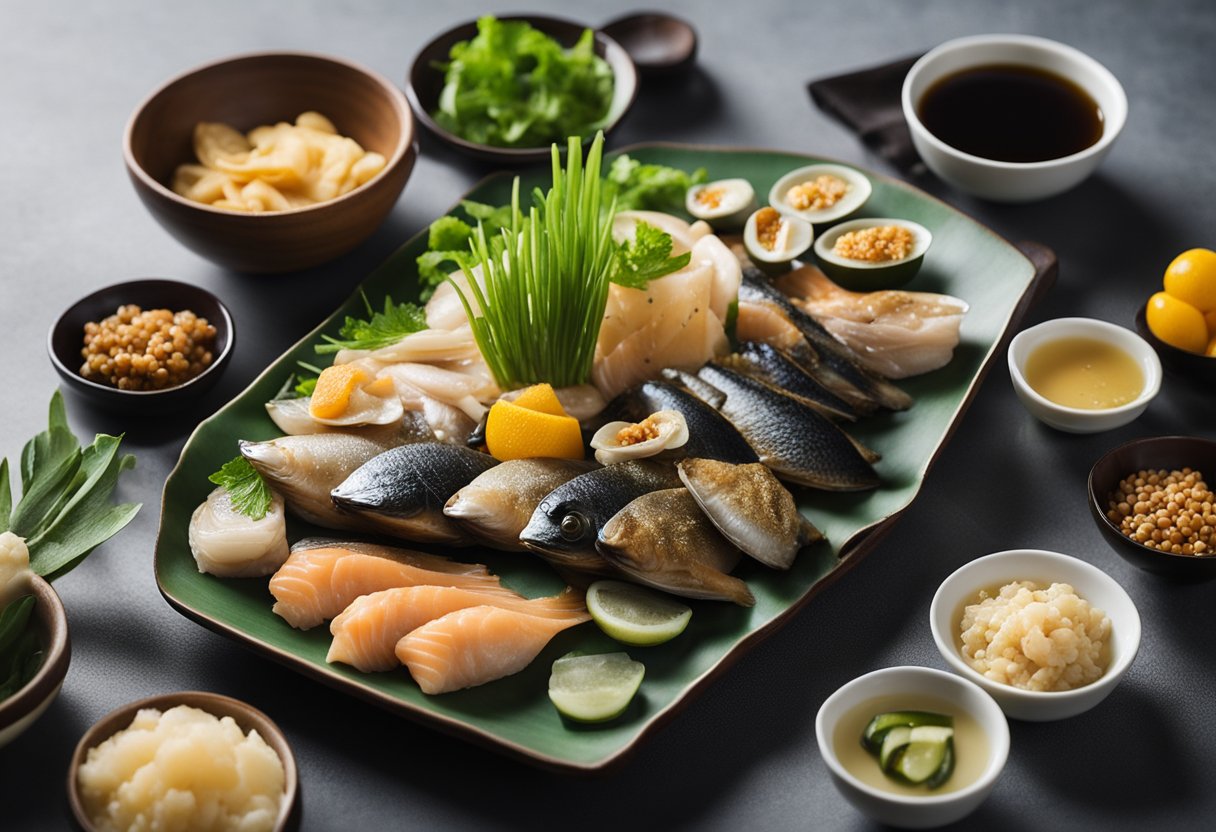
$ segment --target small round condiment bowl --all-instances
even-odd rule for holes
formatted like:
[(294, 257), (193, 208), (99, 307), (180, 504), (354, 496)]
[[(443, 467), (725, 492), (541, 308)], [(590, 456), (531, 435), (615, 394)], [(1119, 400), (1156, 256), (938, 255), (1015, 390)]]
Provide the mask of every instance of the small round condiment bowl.
[[(840, 223), (817, 235), (814, 245), (815, 255), (822, 270), (838, 284), (853, 291), (866, 292), (900, 287), (912, 280), (919, 271), (932, 241), (932, 234), (926, 227), (908, 220), (895, 218), (863, 218)], [(855, 260), (837, 255), (833, 251), (838, 238), (847, 232), (882, 226), (901, 226), (912, 232), (914, 239), (912, 253), (899, 260), (876, 262)]]
[[(1052, 319), (1022, 331), (1011, 341), (1008, 351), (1008, 367), (1015, 392), (1026, 409), (1042, 422), (1061, 431), (1080, 434), (1101, 432), (1123, 426), (1140, 416), (1160, 390), (1162, 371), (1160, 360), (1148, 343), (1126, 328), (1101, 320), (1077, 317)], [(1140, 368), (1144, 377), (1144, 387), (1133, 401), (1116, 407), (1099, 409), (1074, 408), (1059, 404), (1043, 396), (1032, 387), (1025, 377), (1025, 368), (1030, 355), (1042, 345), (1063, 338), (1088, 338), (1107, 342), (1127, 353)]]
[(1166, 370), (1206, 389), (1212, 389), (1216, 384), (1216, 357), (1202, 355), (1184, 350), (1167, 343), (1158, 338), (1147, 325), (1145, 305), (1141, 304), (1133, 320), (1137, 332), (1156, 352)]
[(159, 695), (133, 702), (108, 713), (86, 731), (77, 744), (69, 764), (67, 774), (67, 793), (72, 815), (79, 827), (89, 832), (97, 829), (87, 814), (79, 787), (79, 769), (86, 760), (88, 752), (118, 732), (129, 727), (140, 709), (154, 708), (163, 712), (180, 704), (205, 711), (219, 718), (231, 717), (245, 734), (255, 729), (269, 747), (280, 757), (284, 771), (284, 793), (274, 828), (275, 832), (297, 828), (299, 821), (297, 806), (299, 794), (299, 782), (297, 766), (287, 738), (274, 722), (261, 711), (241, 701), (212, 692), (189, 691)]
[[(974, 811), (988, 796), (996, 784), (1008, 757), (1010, 736), (1005, 716), (994, 700), (974, 683), (940, 670), (911, 666), (899, 666), (874, 671), (848, 682), (825, 700), (818, 712), (815, 723), (817, 743), (837, 789), (852, 805), (878, 822), (902, 828), (930, 828), (955, 822)], [(988, 740), (989, 758), (976, 782), (958, 790), (942, 793), (926, 791), (923, 796), (900, 794), (875, 788), (856, 777), (841, 762), (836, 752), (835, 736), (838, 723), (852, 711), (867, 701), (892, 695), (929, 696), (943, 701), (972, 716)]]
[[(90, 403), (117, 412), (140, 413), (163, 413), (182, 408), (197, 401), (217, 382), (228, 363), (235, 345), (235, 328), (229, 311), (217, 297), (201, 287), (165, 279), (142, 279), (112, 285), (93, 292), (68, 307), (53, 324), (48, 335), (48, 351), (52, 364), (69, 391)], [(84, 325), (90, 322), (99, 322), (125, 304), (136, 304), (145, 310), (165, 308), (175, 311), (190, 310), (213, 325), (216, 331), (212, 362), (203, 372), (182, 384), (158, 390), (125, 390), (85, 378), (81, 374)]]
[[(930, 626), (936, 647), (952, 671), (978, 685), (993, 697), (1008, 717), (1027, 721), (1054, 721), (1078, 715), (1098, 705), (1114, 690), (1135, 658), (1141, 638), (1141, 621), (1134, 603), (1119, 583), (1097, 567), (1073, 557), (1045, 550), (1018, 549), (999, 552), (978, 558), (960, 567), (941, 584), (930, 605)], [(971, 667), (961, 652), (961, 623), (965, 606), (978, 602), (981, 589), (993, 594), (1009, 582), (1030, 580), (1044, 587), (1056, 582), (1070, 584), (1079, 597), (1106, 613), (1111, 622), (1106, 673), (1092, 683), (1069, 691), (1028, 691), (989, 679)]]
[[(817, 225), (835, 222), (851, 215), (861, 208), (872, 194), (872, 185), (868, 177), (856, 170), (842, 165), (824, 163), (801, 167), (782, 176), (771, 188), (769, 194), (769, 203), (783, 214), (795, 216)], [(786, 197), (791, 188), (801, 183), (811, 181), (825, 174), (845, 181), (849, 187), (846, 193), (832, 206), (816, 210), (799, 209), (790, 204)]]
[[(440, 141), (469, 156), (502, 164), (521, 164), (548, 160), (551, 156), (551, 144), (540, 147), (502, 147), (478, 143), (463, 138), (440, 126), (431, 114), (437, 109), (440, 95), (445, 85), (445, 71), (438, 66), (450, 60), (450, 50), (455, 44), (472, 39), (478, 32), (477, 21), (470, 21), (443, 32), (425, 45), (416, 56), (407, 79), (407, 95), (419, 122)], [(613, 97), (602, 129), (606, 136), (620, 123), (635, 101), (638, 90), (638, 72), (628, 52), (609, 35), (600, 31), (595, 33), (595, 51), (611, 68), (614, 78)], [(502, 21), (522, 21), (553, 38), (567, 48), (572, 47), (587, 27), (565, 19), (535, 15), (508, 15), (497, 18)], [(555, 137), (560, 151), (565, 149), (565, 137)], [(584, 137), (584, 145), (594, 137), (593, 133)]]
[[(1072, 47), (1048, 39), (1024, 35), (992, 34), (965, 37), (945, 42), (920, 58), (905, 76), (901, 97), (902, 108), (917, 152), (928, 167), (943, 180), (961, 190), (982, 198), (1003, 202), (1028, 202), (1053, 196), (1076, 186), (1093, 172), (1110, 149), (1126, 122), (1128, 107), (1126, 94), (1116, 77), (1094, 59)], [(1075, 83), (1091, 96), (1103, 113), (1102, 137), (1090, 147), (1065, 157), (1037, 162), (1006, 162), (973, 155), (950, 146), (929, 131), (918, 116), (918, 106), (925, 93), (941, 78), (972, 68), (993, 65), (1020, 65), (1048, 71)]]
[(0, 748), (8, 744), (32, 725), (47, 709), (60, 691), (70, 663), (71, 649), (67, 619), (63, 604), (49, 582), (31, 573), (28, 576), (28, 590), (36, 599), (29, 626), (35, 628), (44, 653), (41, 665), (31, 680), (10, 696), (0, 701)]
[(630, 14), (613, 20), (600, 27), (600, 31), (615, 40), (628, 52), (639, 72), (646, 77), (658, 77), (676, 74), (687, 69), (694, 63), (698, 47), (698, 38), (694, 28), (686, 20), (663, 12), (649, 11)]
[[(393, 209), (412, 170), (417, 155), (413, 119), (403, 94), (390, 82), (369, 69), (338, 58), (299, 52), (267, 52), (237, 56), (200, 66), (175, 77), (149, 95), (132, 113), (124, 134), (124, 156), (129, 176), (142, 202), (157, 221), (183, 245), (205, 258), (237, 272), (280, 273), (318, 266), (356, 247), (374, 232)], [(218, 208), (179, 196), (170, 186), (177, 165), (196, 162), (192, 135), (198, 122), (223, 122), (244, 133), (257, 126), (294, 121), (299, 114), (314, 109), (332, 120), (339, 133), (386, 157), (386, 167), (367, 183), (334, 199), (293, 210), (252, 213)]]
[(1114, 551), (1131, 564), (1147, 571), (1181, 581), (1200, 582), (1216, 578), (1216, 552), (1202, 556), (1175, 554), (1148, 547), (1122, 534), (1117, 524), (1107, 517), (1109, 499), (1123, 479), (1141, 470), (1178, 470), (1187, 467), (1203, 472), (1210, 487), (1216, 483), (1216, 441), (1192, 436), (1165, 436), (1133, 440), (1108, 452), (1095, 463), (1088, 478), (1089, 506), (1096, 524)]

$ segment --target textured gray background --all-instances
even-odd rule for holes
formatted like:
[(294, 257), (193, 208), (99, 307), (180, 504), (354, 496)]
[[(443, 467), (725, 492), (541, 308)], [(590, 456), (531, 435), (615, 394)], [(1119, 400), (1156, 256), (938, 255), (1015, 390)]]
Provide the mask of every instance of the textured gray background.
[[(1109, 550), (1090, 521), (1085, 502), (1086, 471), (1103, 451), (1135, 436), (1182, 432), (1213, 435), (1212, 396), (1171, 378), (1143, 418), (1119, 431), (1084, 438), (1055, 433), (1032, 420), (1015, 401), (1001, 358), (907, 516), (871, 557), (713, 685), (615, 775), (585, 781), (543, 773), (390, 716), (282, 669), (180, 617), (158, 596), (151, 559), (161, 486), (193, 424), (190, 418), (131, 428), (77, 406), (70, 417), (78, 433), (129, 428), (125, 446), (140, 457), (119, 495), (146, 505), (131, 527), (56, 586), (70, 613), (74, 656), (63, 693), (33, 729), (0, 752), (0, 828), (50, 830), (66, 825), (63, 779), (71, 749), (85, 728), (109, 710), (142, 696), (195, 687), (237, 696), (267, 711), (287, 731), (302, 769), (305, 829), (528, 827), (561, 823), (575, 828), (862, 829), (869, 824), (833, 790), (814, 741), (813, 720), (819, 704), (840, 684), (868, 670), (902, 663), (943, 667), (926, 626), (931, 593), (951, 570), (976, 555), (1011, 547), (1043, 547), (1074, 554), (1114, 574), (1137, 602), (1145, 626), (1140, 655), (1118, 690), (1097, 710), (1066, 722), (1013, 725), (1010, 760), (996, 792), (966, 824), (1004, 830), (1027, 827), (1152, 829), (1203, 825), (1216, 811), (1210, 777), (1214, 719), (1216, 585), (1172, 587), (1127, 565)], [(120, 153), (121, 131), (133, 106), (162, 80), (202, 61), (269, 47), (314, 50), (356, 59), (401, 82), (416, 50), (435, 33), (495, 7), (469, 2), (23, 2), (0, 0), (0, 452), (12, 458), (44, 422), (45, 404), (57, 380), (43, 352), (46, 329), (62, 308), (98, 286), (141, 276), (166, 276), (198, 283), (218, 293), (235, 312), (240, 347), (226, 375), (192, 418), (202, 419), (244, 387), (264, 365), (325, 316), (370, 269), (489, 169), (453, 156), (423, 137), (423, 155), (392, 217), (366, 245), (325, 269), (255, 280), (221, 270), (180, 247), (143, 211), (126, 179)], [(1076, 313), (1127, 324), (1174, 254), (1193, 245), (1216, 245), (1216, 100), (1212, 79), (1216, 8), (1208, 2), (921, 2), (753, 0), (745, 4), (670, 3), (698, 25), (702, 74), (686, 83), (646, 88), (615, 144), (660, 139), (803, 150), (881, 168), (850, 135), (810, 106), (805, 81), (917, 52), (953, 36), (1006, 30), (1063, 38), (1104, 62), (1125, 84), (1132, 111), (1125, 131), (1096, 177), (1067, 195), (1039, 205), (1004, 207), (979, 203), (930, 181), (917, 182), (1013, 239), (1036, 239), (1056, 248), (1063, 268), (1055, 290), (1028, 322)], [(526, 4), (596, 24), (630, 8), (616, 1)]]

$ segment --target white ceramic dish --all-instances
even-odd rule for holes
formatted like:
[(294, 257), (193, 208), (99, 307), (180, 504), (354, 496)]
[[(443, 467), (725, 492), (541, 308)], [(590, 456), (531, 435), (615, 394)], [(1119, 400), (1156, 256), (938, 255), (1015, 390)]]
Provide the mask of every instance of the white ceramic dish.
[[(820, 751), (838, 790), (855, 807), (878, 822), (904, 828), (929, 828), (956, 822), (973, 811), (989, 796), (1003, 768), (1009, 752), (1010, 738), (1006, 719), (995, 701), (974, 683), (939, 670), (921, 667), (903, 666), (874, 671), (850, 681), (825, 700), (816, 717), (816, 736)], [(840, 762), (833, 741), (836, 725), (856, 707), (869, 700), (890, 695), (930, 696), (955, 706), (973, 716), (988, 741), (989, 758), (977, 780), (966, 788), (941, 794), (905, 795), (876, 789), (851, 774)]]
[[(1108, 322), (1087, 318), (1060, 318), (1047, 321), (1022, 331), (1011, 341), (1008, 352), (1008, 366), (1014, 389), (1022, 403), (1031, 414), (1050, 426), (1069, 433), (1096, 433), (1125, 425), (1140, 416), (1160, 390), (1162, 378), (1162, 367), (1158, 355), (1146, 341), (1130, 330)], [(1102, 409), (1083, 409), (1064, 406), (1045, 398), (1033, 389), (1025, 378), (1024, 371), (1028, 358), (1039, 346), (1057, 339), (1076, 337), (1092, 338), (1108, 342), (1123, 350), (1135, 360), (1144, 375), (1144, 387), (1136, 399), (1124, 405)]]
[[(772, 187), (769, 194), (769, 203), (782, 214), (798, 217), (813, 224), (834, 222), (852, 214), (861, 208), (872, 194), (872, 186), (868, 177), (856, 170), (845, 166), (827, 163), (811, 165), (796, 169), (782, 176)], [(833, 206), (817, 210), (801, 210), (794, 207), (786, 200), (786, 193), (795, 185), (814, 179), (821, 175), (833, 176), (848, 182), (848, 190)]]
[[(1008, 717), (1029, 721), (1052, 721), (1072, 717), (1095, 707), (1113, 691), (1135, 658), (1141, 638), (1141, 621), (1134, 603), (1118, 582), (1093, 565), (1063, 554), (1042, 550), (1020, 549), (999, 552), (978, 558), (959, 568), (941, 584), (931, 603), (930, 626), (938, 650), (954, 672), (980, 686), (992, 696)], [(977, 600), (980, 590), (996, 588), (1017, 580), (1030, 580), (1039, 583), (1061, 582), (1070, 584), (1079, 596), (1105, 612), (1111, 620), (1111, 632), (1108, 645), (1109, 661), (1106, 671), (1096, 682), (1070, 691), (1052, 692), (1027, 691), (988, 679), (972, 668), (962, 655), (959, 625), (966, 605)]]
[[(1100, 63), (1075, 48), (1041, 37), (995, 34), (966, 37), (946, 42), (921, 57), (908, 72), (902, 88), (902, 108), (918, 154), (935, 174), (956, 188), (986, 199), (1005, 202), (1025, 202), (1046, 198), (1069, 190), (1090, 175), (1107, 153), (1124, 126), (1128, 110), (1127, 96), (1118, 80)], [(973, 67), (996, 64), (1009, 64), (1036, 67), (1065, 77), (1083, 88), (1101, 108), (1104, 121), (1102, 137), (1094, 144), (1078, 153), (1052, 160), (1024, 163), (1006, 162), (979, 157), (951, 147), (931, 133), (917, 116), (917, 106), (925, 92), (942, 77)]]

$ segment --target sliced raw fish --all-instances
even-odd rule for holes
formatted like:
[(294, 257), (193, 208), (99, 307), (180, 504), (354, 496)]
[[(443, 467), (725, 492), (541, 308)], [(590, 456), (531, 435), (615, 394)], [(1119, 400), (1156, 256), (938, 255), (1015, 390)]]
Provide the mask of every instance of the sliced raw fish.
[(394, 649), (397, 657), (407, 668), (424, 693), (431, 695), (477, 686), (521, 671), (535, 659), (554, 636), (566, 629), (589, 620), (591, 616), (584, 611), (557, 617), (542, 617), (492, 606), (476, 606), (455, 611), (421, 626), (402, 638)]
[(317, 625), (341, 612), (354, 598), (339, 597), (334, 591), (334, 570), (342, 560), (352, 557), (398, 563), (426, 573), (429, 580), (414, 583), (450, 585), (455, 581), (477, 586), (498, 586), (498, 579), (490, 575), (484, 565), (463, 563), (424, 553), (384, 546), (315, 538), (303, 541), (292, 547), (291, 554), (270, 580), (269, 588), (276, 601), (272, 610), (295, 628), (306, 629)]
[(359, 597), (330, 623), (333, 638), (326, 661), (349, 664), (364, 672), (388, 670), (400, 665), (394, 650), (400, 639), (424, 624), (456, 610), (476, 606), (487, 605), (543, 617), (565, 617), (585, 611), (582, 594), (569, 589), (554, 597), (527, 599), (518, 595), (461, 587), (415, 586), (387, 589)]
[(217, 487), (193, 513), (188, 527), (188, 539), (191, 552), (200, 571), (222, 577), (251, 577), (269, 575), (280, 567), (289, 555), (282, 497), (273, 492), (271, 505), (265, 516), (256, 520), (234, 508), (229, 491)]

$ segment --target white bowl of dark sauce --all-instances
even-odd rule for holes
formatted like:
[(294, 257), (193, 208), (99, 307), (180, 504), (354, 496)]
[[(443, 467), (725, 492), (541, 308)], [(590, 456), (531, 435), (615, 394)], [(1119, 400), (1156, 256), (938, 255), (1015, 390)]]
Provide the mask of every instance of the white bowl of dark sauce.
[(1128, 108), (1126, 94), (1117, 79), (1096, 60), (1070, 46), (1043, 38), (1020, 35), (978, 35), (949, 41), (930, 51), (912, 66), (902, 87), (902, 106), (916, 150), (930, 170), (953, 187), (982, 198), (1004, 202), (1029, 202), (1063, 193), (1089, 176), (1107, 153), (1125, 124)]

